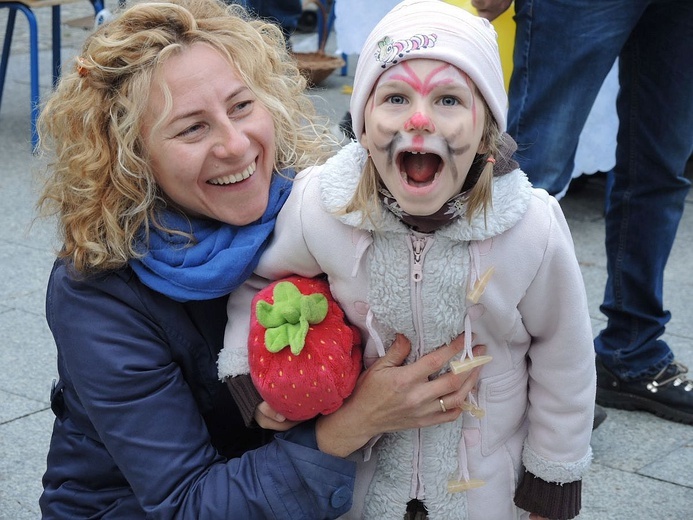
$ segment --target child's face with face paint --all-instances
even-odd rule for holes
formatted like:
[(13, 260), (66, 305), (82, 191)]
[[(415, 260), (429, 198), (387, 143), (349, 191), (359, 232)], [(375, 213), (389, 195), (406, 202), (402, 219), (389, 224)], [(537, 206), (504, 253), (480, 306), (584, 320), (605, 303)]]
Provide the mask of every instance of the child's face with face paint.
[(484, 102), (470, 78), (454, 66), (441, 61), (428, 59), (412, 59), (400, 63), (382, 74), (366, 104), (364, 117), (365, 129), (360, 142), (369, 152), (382, 181), (404, 211), (412, 215), (424, 216), (434, 214), (446, 202), (460, 192), (476, 153), (484, 153), (480, 146), (485, 123)]

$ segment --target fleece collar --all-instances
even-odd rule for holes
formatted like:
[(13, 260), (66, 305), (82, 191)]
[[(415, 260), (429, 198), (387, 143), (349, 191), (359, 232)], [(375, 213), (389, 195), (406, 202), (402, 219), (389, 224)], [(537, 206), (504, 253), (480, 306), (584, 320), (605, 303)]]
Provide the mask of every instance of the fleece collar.
[[(465, 217), (457, 219), (449, 225), (437, 231), (439, 235), (458, 241), (484, 240), (500, 234), (514, 226), (526, 212), (532, 192), (532, 187), (525, 174), (518, 168), (507, 174), (493, 179), (493, 188), (492, 203), (489, 207), (485, 219), (483, 213), (477, 213), (470, 222)], [(358, 142), (351, 142), (324, 164), (320, 177), (322, 204), (329, 213), (337, 213), (349, 203), (355, 191), (367, 158), (367, 152)], [(377, 228), (367, 219), (363, 220), (363, 213), (359, 211), (337, 216), (339, 220), (350, 226), (372, 231), (399, 233), (409, 233), (409, 228), (387, 209), (383, 208), (379, 215)]]

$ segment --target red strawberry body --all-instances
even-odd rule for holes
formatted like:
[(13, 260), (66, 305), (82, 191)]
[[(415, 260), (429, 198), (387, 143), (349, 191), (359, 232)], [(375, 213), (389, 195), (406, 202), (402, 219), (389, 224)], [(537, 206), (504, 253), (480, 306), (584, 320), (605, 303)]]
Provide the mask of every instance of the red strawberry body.
[(255, 386), (265, 401), (275, 410), (290, 420), (305, 420), (320, 414), (328, 414), (340, 407), (344, 399), (351, 394), (361, 369), (360, 337), (357, 331), (345, 321), (344, 313), (332, 297), (327, 281), (320, 278), (313, 279), (292, 276), (271, 284), (258, 293), (252, 302), (252, 306), (248, 351), (251, 376)]

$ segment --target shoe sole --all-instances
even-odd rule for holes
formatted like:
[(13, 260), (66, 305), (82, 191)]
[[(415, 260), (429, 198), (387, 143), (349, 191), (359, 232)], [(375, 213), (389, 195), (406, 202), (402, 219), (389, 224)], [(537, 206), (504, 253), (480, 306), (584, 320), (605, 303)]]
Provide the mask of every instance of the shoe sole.
[(630, 411), (645, 411), (653, 414), (661, 418), (689, 425), (693, 425), (693, 416), (667, 406), (659, 402), (648, 399), (638, 395), (620, 392), (616, 392), (598, 387), (596, 395), (596, 403), (602, 406)]

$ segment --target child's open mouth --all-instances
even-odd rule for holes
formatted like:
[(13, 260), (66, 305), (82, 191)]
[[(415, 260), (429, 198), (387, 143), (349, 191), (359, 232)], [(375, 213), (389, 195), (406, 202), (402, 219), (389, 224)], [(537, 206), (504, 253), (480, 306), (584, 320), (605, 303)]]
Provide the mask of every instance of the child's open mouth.
[(409, 185), (415, 187), (422, 187), (427, 186), (435, 181), (443, 163), (439, 155), (433, 153), (413, 152), (403, 152), (399, 158), (399, 170), (403, 180)]

